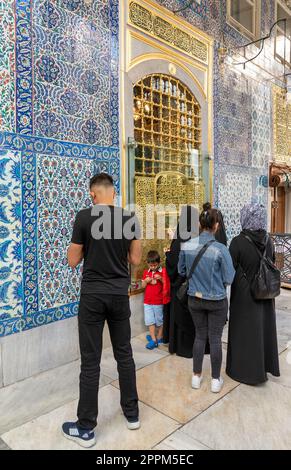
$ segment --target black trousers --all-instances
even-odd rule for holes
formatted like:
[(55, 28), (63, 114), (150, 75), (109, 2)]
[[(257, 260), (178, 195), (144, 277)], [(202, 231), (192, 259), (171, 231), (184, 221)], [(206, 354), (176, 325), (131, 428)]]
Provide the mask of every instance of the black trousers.
[(227, 298), (220, 300), (214, 301), (199, 299), (189, 296), (188, 301), (189, 309), (195, 326), (196, 334), (193, 349), (193, 372), (198, 374), (202, 372), (202, 367), (207, 339), (209, 337), (210, 349), (210, 354), (212, 374), (212, 378), (219, 379), (221, 370), (222, 360), (222, 337), (223, 329), (226, 323), (228, 307), (228, 302)]
[(98, 395), (100, 371), (100, 363), (102, 352), (102, 337), (105, 320), (107, 321), (114, 355), (118, 368), (121, 399), (121, 407), (126, 418), (138, 418), (138, 398), (136, 384), (136, 375), (130, 340), (131, 336), (129, 299), (127, 295), (89, 294), (81, 294), (78, 322), (79, 330), (79, 338), (81, 357), (80, 390), (80, 394), (77, 414), (78, 418), (78, 425), (82, 428), (90, 430), (97, 426), (98, 404)]

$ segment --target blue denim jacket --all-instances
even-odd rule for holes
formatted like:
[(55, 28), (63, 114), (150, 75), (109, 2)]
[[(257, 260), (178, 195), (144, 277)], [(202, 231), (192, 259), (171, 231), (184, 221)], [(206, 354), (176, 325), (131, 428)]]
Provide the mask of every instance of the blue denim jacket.
[[(208, 300), (221, 300), (226, 298), (226, 286), (232, 284), (235, 274), (235, 272), (229, 250), (222, 244), (216, 241), (208, 247), (208, 248), (199, 262), (189, 282), (188, 295), (194, 296)], [(181, 275), (185, 276), (189, 273), (195, 257), (204, 244), (213, 239), (215, 239), (214, 235), (204, 230), (199, 237), (193, 238), (186, 242), (181, 244), (181, 249), (179, 257), (178, 270)]]

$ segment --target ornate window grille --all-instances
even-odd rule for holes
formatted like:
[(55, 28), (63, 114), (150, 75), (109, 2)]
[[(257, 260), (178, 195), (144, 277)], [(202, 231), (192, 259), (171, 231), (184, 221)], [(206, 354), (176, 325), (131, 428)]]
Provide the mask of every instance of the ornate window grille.
[[(146, 205), (160, 205), (164, 206), (175, 205), (177, 217), (180, 204), (194, 204), (201, 207), (204, 199), (204, 185), (202, 177), (202, 160), (200, 154), (202, 133), (201, 124), (201, 107), (192, 92), (179, 80), (169, 75), (163, 74), (153, 74), (143, 78), (134, 85), (134, 101), (133, 105), (134, 123), (134, 138), (136, 146), (134, 157), (134, 170), (135, 202), (146, 214)], [(170, 242), (168, 233), (174, 229), (171, 225), (171, 221), (176, 219), (171, 217), (175, 211), (164, 211), (166, 233), (163, 239), (157, 236), (157, 216), (162, 214), (157, 212), (153, 214), (155, 230), (155, 239), (144, 241), (144, 252), (153, 249), (159, 250), (160, 254), (168, 247)], [(135, 278), (139, 280), (143, 265), (136, 274)]]
[(178, 171), (190, 178), (197, 176), (191, 162), (191, 151), (200, 149), (201, 143), (201, 109), (199, 104), (188, 88), (178, 80), (168, 75), (154, 74), (139, 81), (134, 87), (134, 137), (137, 144), (135, 155), (135, 174), (143, 176), (153, 176), (163, 171)]

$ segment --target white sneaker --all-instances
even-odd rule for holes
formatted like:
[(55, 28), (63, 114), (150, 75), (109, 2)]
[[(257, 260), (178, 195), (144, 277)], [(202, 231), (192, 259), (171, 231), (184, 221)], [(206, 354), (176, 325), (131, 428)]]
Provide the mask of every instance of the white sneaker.
[(192, 377), (192, 388), (195, 389), (200, 389), (202, 380), (202, 376), (194, 375)]
[(126, 419), (127, 424), (127, 428), (130, 430), (136, 430), (140, 428), (140, 421), (138, 420), (131, 422), (127, 420)]
[(219, 393), (221, 391), (224, 382), (222, 377), (218, 378), (220, 379), (212, 379), (211, 382), (211, 392), (215, 393)]

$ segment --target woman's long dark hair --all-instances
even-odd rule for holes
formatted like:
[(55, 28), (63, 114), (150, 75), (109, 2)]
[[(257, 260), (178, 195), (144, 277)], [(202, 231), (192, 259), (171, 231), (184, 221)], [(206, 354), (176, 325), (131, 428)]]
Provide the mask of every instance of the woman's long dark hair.
[(218, 217), (218, 213), (217, 209), (212, 209), (210, 203), (207, 203), (203, 205), (203, 210), (200, 215), (199, 219), (200, 225), (202, 230), (213, 230), (216, 224), (219, 222)]
[[(217, 241), (227, 246), (227, 238), (225, 226), (222, 214), (220, 210), (219, 209), (215, 209), (217, 213), (217, 222), (219, 223), (219, 227), (216, 233), (215, 232), (215, 237)], [(203, 205), (203, 210), (204, 212), (212, 210), (212, 208), (211, 203), (207, 202)]]

